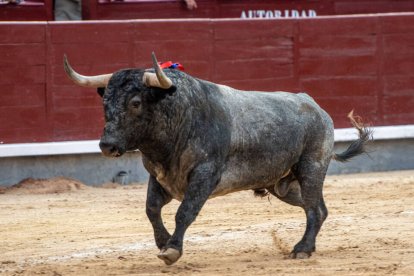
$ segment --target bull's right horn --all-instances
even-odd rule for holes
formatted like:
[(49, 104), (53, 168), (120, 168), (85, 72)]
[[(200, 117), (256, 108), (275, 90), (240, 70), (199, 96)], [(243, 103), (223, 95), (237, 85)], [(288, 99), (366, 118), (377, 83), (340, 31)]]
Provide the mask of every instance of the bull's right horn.
[(156, 73), (146, 72), (145, 72), (143, 77), (143, 81), (147, 86), (152, 87), (157, 87), (165, 89), (169, 89), (173, 84), (170, 78), (164, 73), (157, 60), (154, 52), (152, 52), (152, 57), (153, 65), (155, 72)]
[(81, 85), (79, 86), (98, 88), (102, 87), (106, 87), (109, 81), (113, 74), (107, 74), (92, 76), (87, 76), (81, 75), (74, 71), (72, 67), (70, 65), (67, 59), (66, 55), (64, 55), (64, 68), (66, 73), (71, 80), (76, 84)]

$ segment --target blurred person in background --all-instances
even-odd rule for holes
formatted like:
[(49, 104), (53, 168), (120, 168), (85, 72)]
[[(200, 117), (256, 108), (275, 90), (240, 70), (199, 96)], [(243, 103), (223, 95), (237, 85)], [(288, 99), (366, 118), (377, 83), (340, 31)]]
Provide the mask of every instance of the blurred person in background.
[(55, 20), (58, 21), (78, 20), (82, 20), (81, 7), (81, 0), (55, 0), (54, 3), (54, 12)]
[(197, 4), (195, 0), (183, 0), (186, 2), (187, 8), (187, 9), (192, 10), (197, 8)]

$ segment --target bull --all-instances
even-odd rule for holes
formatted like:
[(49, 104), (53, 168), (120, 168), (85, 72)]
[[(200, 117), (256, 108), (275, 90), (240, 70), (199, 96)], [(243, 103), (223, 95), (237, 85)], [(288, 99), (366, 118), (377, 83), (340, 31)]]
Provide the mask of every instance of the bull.
[[(272, 195), (289, 204), (303, 208), (306, 215), (306, 228), (303, 237), (293, 248), (290, 258), (308, 258), (315, 250), (316, 237), (328, 214), (323, 197), (323, 183), (331, 158), (343, 162), (366, 151), (366, 144), (371, 138), (371, 131), (350, 114), (351, 122), (359, 133), (359, 137), (342, 153), (334, 153), (334, 128), (332, 118), (307, 94), (282, 92), (275, 93), (243, 91), (196, 78), (175, 69), (161, 69), (153, 52), (153, 69), (124, 69), (114, 73), (94, 76), (85, 76), (75, 72), (64, 56), (64, 68), (70, 79), (81, 86), (98, 88), (98, 92), (103, 99), (105, 125), (99, 145), (104, 156), (119, 157), (128, 151), (139, 150), (142, 154), (144, 166), (149, 173), (149, 178), (146, 205), (146, 214), (153, 227), (155, 242), (160, 251), (157, 256), (168, 265), (175, 263), (183, 254), (183, 240), (186, 230), (196, 218), (206, 201), (210, 198), (242, 190), (253, 190), (256, 195)], [(181, 202), (175, 217), (176, 226), (171, 236), (162, 222), (161, 209), (173, 199)]]

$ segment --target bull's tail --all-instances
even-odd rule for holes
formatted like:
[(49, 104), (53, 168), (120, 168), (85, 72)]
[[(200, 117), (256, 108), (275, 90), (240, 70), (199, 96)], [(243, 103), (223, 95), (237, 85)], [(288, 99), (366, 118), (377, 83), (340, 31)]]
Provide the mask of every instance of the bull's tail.
[(349, 118), (353, 126), (358, 130), (359, 134), (359, 138), (351, 143), (349, 147), (345, 151), (341, 153), (334, 153), (332, 157), (335, 161), (345, 162), (356, 156), (366, 152), (366, 143), (372, 140), (372, 131), (369, 127), (365, 126), (359, 116), (353, 116), (353, 110), (348, 114), (348, 118)]

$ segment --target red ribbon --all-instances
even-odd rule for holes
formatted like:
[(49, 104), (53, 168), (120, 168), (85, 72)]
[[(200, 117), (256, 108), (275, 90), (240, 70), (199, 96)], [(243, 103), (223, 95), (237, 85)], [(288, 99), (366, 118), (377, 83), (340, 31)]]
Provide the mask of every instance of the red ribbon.
[(173, 63), (172, 61), (169, 61), (165, 62), (159, 62), (161, 68), (164, 69), (166, 68), (177, 69), (181, 71), (184, 71), (184, 67), (179, 63)]

